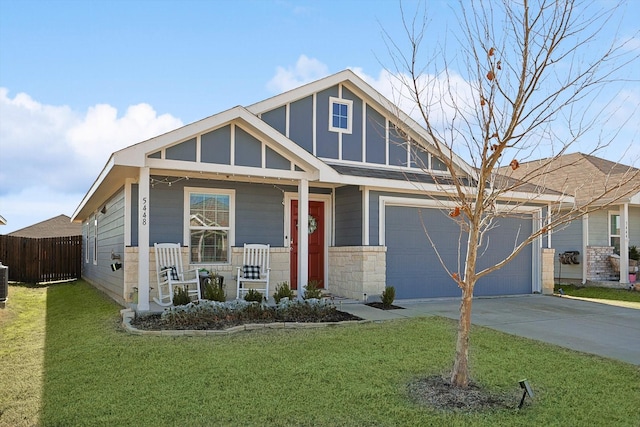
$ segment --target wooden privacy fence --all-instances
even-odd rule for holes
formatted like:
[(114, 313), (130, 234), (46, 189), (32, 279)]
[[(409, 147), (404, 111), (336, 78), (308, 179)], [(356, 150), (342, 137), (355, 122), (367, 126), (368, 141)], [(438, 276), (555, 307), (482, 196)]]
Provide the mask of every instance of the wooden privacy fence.
[(82, 236), (75, 236), (44, 238), (29, 238), (0, 235), (0, 262), (9, 267), (9, 281), (28, 283), (40, 283), (81, 278), (82, 256)]

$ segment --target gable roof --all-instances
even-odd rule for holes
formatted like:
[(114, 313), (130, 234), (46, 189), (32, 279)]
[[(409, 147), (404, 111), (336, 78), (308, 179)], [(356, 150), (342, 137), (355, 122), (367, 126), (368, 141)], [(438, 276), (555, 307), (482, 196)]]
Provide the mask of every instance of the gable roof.
[[(396, 116), (400, 119), (397, 125), (401, 125), (403, 131), (407, 132), (415, 141), (423, 141), (430, 145), (424, 148), (433, 153), (434, 141), (422, 126), (392, 102), (377, 91), (351, 70), (347, 69), (321, 79), (301, 86), (248, 106), (247, 110), (257, 115), (303, 98), (313, 93), (322, 91), (338, 84), (342, 84), (352, 91), (360, 95), (371, 104), (381, 109), (389, 116)], [(452, 151), (448, 151), (446, 146), (441, 146), (444, 154), (452, 159), (454, 164), (458, 166), (466, 175), (476, 177), (476, 172), (468, 163)]]
[(64, 237), (82, 235), (82, 224), (72, 223), (69, 216), (63, 214), (58, 216), (57, 216), (23, 228), (10, 233), (7, 235), (16, 237), (39, 238)]
[[(514, 171), (509, 167), (500, 167), (500, 172), (512, 178), (522, 180), (573, 196), (579, 205), (589, 203), (595, 198), (600, 199), (594, 204), (603, 206), (614, 202), (640, 204), (640, 169), (594, 156), (578, 152), (550, 158), (521, 163), (519, 168)], [(600, 197), (604, 192), (609, 192), (604, 197)]]
[[(409, 138), (434, 154), (434, 143), (425, 129), (350, 70), (345, 70), (246, 107), (238, 106), (114, 152), (72, 215), (72, 221), (81, 221), (99, 209), (102, 203), (121, 189), (126, 182), (138, 182), (141, 167), (149, 167), (154, 175), (161, 174), (185, 177), (197, 177), (247, 179), (252, 178), (298, 181), (302, 179), (338, 185), (365, 185), (399, 189), (415, 189), (415, 181), (436, 187), (449, 183), (440, 177), (430, 178), (420, 176), (420, 170), (410, 171), (414, 182), (409, 182), (406, 172), (399, 173), (390, 165), (379, 167), (389, 173), (372, 175), (356, 167), (336, 166), (328, 159), (321, 159), (293, 141), (259, 117), (264, 113), (333, 87), (341, 85), (364, 101), (393, 124), (402, 127), (401, 131)], [(167, 156), (167, 150), (228, 125), (234, 125), (249, 133), (274, 152), (290, 162), (291, 169), (258, 167), (233, 164), (204, 162), (196, 156), (195, 161), (181, 160)], [(451, 158), (464, 176), (475, 177), (476, 171), (454, 152), (444, 153)]]

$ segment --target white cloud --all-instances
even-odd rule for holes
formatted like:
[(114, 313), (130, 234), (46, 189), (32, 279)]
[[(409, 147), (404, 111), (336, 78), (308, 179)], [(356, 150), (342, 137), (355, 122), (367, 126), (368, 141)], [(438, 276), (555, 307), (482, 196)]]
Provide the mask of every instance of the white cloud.
[(300, 86), (315, 80), (325, 77), (328, 73), (328, 66), (314, 58), (309, 58), (305, 55), (301, 55), (294, 66), (286, 68), (282, 67), (277, 67), (275, 76), (267, 83), (267, 89), (274, 93), (280, 93)]
[[(10, 223), (0, 230), (3, 234), (62, 213), (71, 214), (76, 207), (63, 206), (71, 197), (77, 205), (108, 159), (111, 153), (132, 144), (182, 126), (182, 121), (168, 114), (158, 115), (149, 104), (140, 104), (129, 107), (124, 114), (119, 116), (116, 108), (103, 104), (96, 105), (83, 112), (73, 111), (69, 106), (44, 105), (23, 92), (11, 98), (6, 88), (0, 88), (0, 201), (0, 214)], [(60, 209), (55, 211), (55, 200), (59, 200)]]
[(112, 153), (133, 144), (176, 128), (182, 126), (182, 121), (168, 114), (158, 116), (151, 106), (143, 103), (129, 107), (124, 116), (118, 118), (117, 109), (107, 104), (100, 104), (90, 108), (81, 122), (69, 129), (66, 134), (67, 140), (78, 156), (85, 161), (91, 163), (92, 170), (103, 165)]
[[(459, 108), (471, 116), (474, 112), (472, 107), (475, 97), (468, 82), (463, 79), (460, 75), (453, 73), (447, 76), (424, 74), (419, 77), (417, 84), (424, 94), (430, 93), (430, 98), (421, 98), (422, 105), (427, 107), (431, 123), (441, 129), (448, 129), (454, 121), (454, 117), (460, 113)], [(402, 73), (393, 74), (386, 70), (382, 70), (377, 77), (369, 76), (360, 68), (351, 68), (355, 73), (403, 111), (419, 123), (424, 125), (424, 120), (411, 93), (408, 89), (412, 83), (410, 76)], [(424, 91), (427, 87), (430, 91)]]

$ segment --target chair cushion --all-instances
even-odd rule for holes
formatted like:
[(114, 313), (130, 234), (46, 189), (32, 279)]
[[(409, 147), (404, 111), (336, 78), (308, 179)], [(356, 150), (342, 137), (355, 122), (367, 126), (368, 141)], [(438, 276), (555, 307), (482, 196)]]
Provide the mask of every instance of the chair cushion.
[(243, 268), (243, 277), (246, 279), (259, 279), (260, 277), (260, 266), (252, 265), (244, 265)]
[(176, 267), (175, 266), (171, 266), (169, 267), (163, 267), (163, 271), (167, 270), (167, 272), (171, 280), (177, 281), (180, 279), (179, 278)]

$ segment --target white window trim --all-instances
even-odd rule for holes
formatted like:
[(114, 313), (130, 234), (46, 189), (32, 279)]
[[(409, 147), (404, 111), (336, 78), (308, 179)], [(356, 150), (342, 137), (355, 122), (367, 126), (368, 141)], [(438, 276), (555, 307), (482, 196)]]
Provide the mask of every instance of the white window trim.
[[(353, 114), (353, 101), (351, 100), (334, 97), (329, 97), (329, 119), (328, 121), (329, 131), (341, 133), (352, 134)], [(333, 126), (333, 106), (335, 103), (347, 105), (347, 129), (336, 127)]]
[[(607, 227), (608, 234), (608, 245), (610, 246), (614, 246), (614, 253), (615, 251), (615, 247), (612, 243), (612, 238), (617, 237), (620, 241), (620, 246), (622, 243), (622, 238), (621, 234), (611, 234), (612, 226), (612, 215), (616, 215), (620, 218), (619, 220), (620, 222), (621, 218), (620, 211), (615, 210), (617, 211), (608, 211), (607, 220), (608, 218), (608, 229)], [(622, 227), (621, 226), (620, 231), (622, 231)]]
[(93, 233), (94, 237), (93, 248), (93, 264), (96, 265), (98, 264), (98, 254), (97, 256), (98, 250), (98, 222), (97, 215), (95, 215), (93, 221)]
[[(222, 189), (193, 187), (184, 187), (184, 226), (183, 239), (184, 245), (190, 248), (190, 196), (192, 193), (218, 195), (225, 195), (229, 196), (229, 220), (228, 251), (229, 259), (225, 262), (218, 262), (214, 263), (210, 262), (204, 263), (201, 264), (218, 265), (232, 265), (232, 249), (235, 245), (235, 190), (231, 189)], [(192, 265), (197, 263), (192, 263), (189, 254), (189, 261)]]

